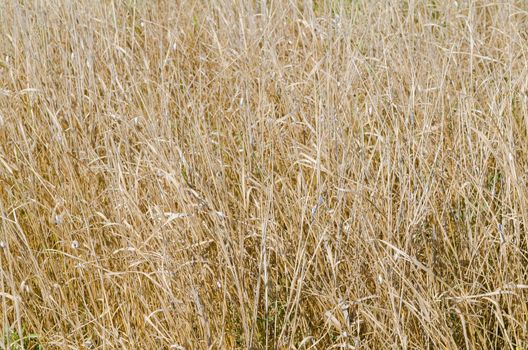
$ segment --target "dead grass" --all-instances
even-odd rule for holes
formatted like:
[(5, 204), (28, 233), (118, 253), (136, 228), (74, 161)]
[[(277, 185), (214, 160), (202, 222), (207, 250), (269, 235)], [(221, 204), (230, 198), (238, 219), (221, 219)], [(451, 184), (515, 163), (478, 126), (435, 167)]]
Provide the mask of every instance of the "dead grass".
[[(16, 0), (0, 2), (0, 278), (1, 324), (8, 333), (35, 333), (45, 349), (528, 349), (528, 3), (524, 1), (268, 1)], [(22, 349), (18, 341), (10, 349)]]

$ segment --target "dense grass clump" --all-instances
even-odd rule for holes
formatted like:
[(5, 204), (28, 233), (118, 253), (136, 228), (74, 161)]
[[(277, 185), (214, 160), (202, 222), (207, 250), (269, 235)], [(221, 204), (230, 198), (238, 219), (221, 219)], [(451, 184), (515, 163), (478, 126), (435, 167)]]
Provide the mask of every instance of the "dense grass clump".
[(0, 0), (0, 348), (11, 349), (514, 349), (528, 348), (528, 1), (363, 1), (261, 0), (257, 1), (145, 0)]

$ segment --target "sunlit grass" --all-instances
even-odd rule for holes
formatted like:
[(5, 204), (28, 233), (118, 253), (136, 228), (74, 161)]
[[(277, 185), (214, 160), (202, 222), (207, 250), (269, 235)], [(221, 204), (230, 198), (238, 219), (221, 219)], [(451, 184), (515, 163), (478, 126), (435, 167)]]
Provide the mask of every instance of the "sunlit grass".
[(526, 231), (528, 216), (528, 4), (524, 1), (258, 1), (87, 1), (0, 1), (0, 325), (11, 348), (80, 349), (528, 349), (528, 238)]

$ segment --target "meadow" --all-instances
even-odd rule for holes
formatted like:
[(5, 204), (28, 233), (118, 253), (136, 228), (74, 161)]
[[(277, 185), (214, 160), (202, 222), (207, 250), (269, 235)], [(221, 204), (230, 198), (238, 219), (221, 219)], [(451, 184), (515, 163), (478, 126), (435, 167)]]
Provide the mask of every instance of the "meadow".
[(398, 1), (394, 0), (152, 0), (0, 0), (0, 349), (296, 349), (528, 349), (528, 2), (523, 0)]

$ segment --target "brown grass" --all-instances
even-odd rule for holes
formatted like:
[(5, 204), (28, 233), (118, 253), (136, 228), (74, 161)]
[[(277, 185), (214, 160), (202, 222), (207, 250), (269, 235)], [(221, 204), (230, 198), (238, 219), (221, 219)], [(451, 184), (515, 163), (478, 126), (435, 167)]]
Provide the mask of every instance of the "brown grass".
[[(23, 346), (53, 349), (528, 349), (528, 1), (451, 1), (165, 0), (0, 0), (0, 323), (9, 337), (25, 331), (39, 336)], [(12, 343), (10, 349), (21, 349), (21, 342)]]

